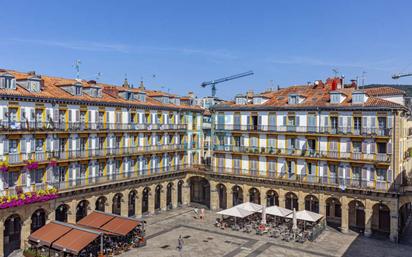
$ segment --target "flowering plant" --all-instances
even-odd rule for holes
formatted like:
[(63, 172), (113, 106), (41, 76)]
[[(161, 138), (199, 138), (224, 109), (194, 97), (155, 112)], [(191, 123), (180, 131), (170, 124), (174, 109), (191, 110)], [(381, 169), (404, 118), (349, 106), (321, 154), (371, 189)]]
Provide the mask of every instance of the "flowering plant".
[(35, 192), (31, 192), (21, 193), (17, 195), (5, 196), (0, 197), (0, 209), (3, 209), (15, 207), (24, 205), (38, 202), (42, 202), (52, 200), (58, 198), (57, 189), (55, 188), (51, 188), (49, 189), (43, 190), (39, 190)]
[(56, 160), (51, 160), (50, 163), (51, 168), (52, 167), (56, 167), (57, 165), (57, 164)]
[(8, 171), (8, 167), (5, 163), (1, 163), (3, 164), (0, 164), (0, 172), (7, 172)]
[(29, 170), (33, 170), (38, 169), (38, 163), (37, 161), (33, 161), (31, 160), (27, 162), (26, 168)]

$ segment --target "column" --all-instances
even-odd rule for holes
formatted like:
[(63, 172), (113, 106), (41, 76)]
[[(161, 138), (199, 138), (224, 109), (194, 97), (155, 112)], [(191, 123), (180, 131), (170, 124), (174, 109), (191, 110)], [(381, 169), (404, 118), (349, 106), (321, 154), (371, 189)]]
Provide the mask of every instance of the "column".
[(121, 216), (129, 217), (128, 216), (129, 204), (128, 197), (129, 197), (128, 195), (124, 195), (121, 200), (121, 208), (120, 212)]
[(373, 210), (366, 207), (365, 206), (365, 211), (364, 209), (365, 215), (365, 228), (364, 235), (369, 237), (370, 236), (372, 235), (372, 218)]
[(260, 204), (264, 206), (268, 205), (267, 204), (267, 198), (266, 193), (267, 189), (266, 191), (265, 189), (261, 187), (260, 189), (259, 187), (260, 193)]
[(233, 207), (233, 193), (232, 188), (233, 190), (233, 185), (231, 184), (225, 184), (226, 188), (226, 194), (227, 208), (229, 208)]
[(282, 189), (280, 189), (278, 190), (279, 196), (279, 207), (285, 208), (285, 197), (286, 191)]
[(326, 220), (326, 207), (325, 196), (322, 194), (320, 194), (319, 197), (319, 214), (323, 215), (325, 218)]
[(160, 190), (160, 207), (161, 211), (165, 211), (167, 210), (166, 201), (167, 187), (167, 183), (163, 183), (162, 186), (162, 188)]
[(343, 205), (342, 203), (341, 210), (342, 214), (341, 219), (341, 232), (343, 233), (347, 233), (349, 230), (349, 209), (347, 205)]
[(137, 190), (137, 193), (135, 203), (135, 212), (136, 218), (141, 218), (142, 216), (142, 188), (141, 188)]
[(4, 222), (7, 217), (3, 217), (5, 218), (0, 221), (0, 255), (3, 256), (4, 250)]
[(47, 215), (46, 220), (46, 224), (48, 224), (52, 221), (55, 220), (55, 212), (57, 207), (53, 204), (51, 211), (47, 214), (45, 215)]
[(190, 202), (190, 186), (188, 182), (185, 182), (182, 187), (182, 198), (183, 206), (188, 206)]
[(210, 182), (210, 204), (211, 210), (218, 210), (220, 206), (219, 197), (219, 195), (216, 183), (214, 182)]
[(244, 204), (245, 202), (249, 202), (250, 198), (249, 191), (250, 187), (248, 186), (244, 186), (242, 187), (243, 193), (243, 200)]
[(108, 205), (106, 206), (107, 208), (106, 212), (111, 213), (113, 213), (113, 199), (114, 195), (113, 193), (109, 193), (107, 196), (107, 203)]
[(69, 203), (66, 203), (69, 205), (68, 218), (68, 223), (76, 224), (74, 223), (76, 223), (76, 219), (77, 203), (75, 200), (73, 200)]
[(155, 212), (155, 186), (152, 186), (150, 192), (149, 191), (148, 202), (148, 210), (149, 214), (154, 214)]
[(20, 247), (21, 249), (25, 249), (25, 244), (31, 232), (31, 218), (29, 217), (24, 221), (22, 225), (21, 236), (21, 243)]
[(391, 209), (390, 214), (390, 233), (389, 237), (392, 242), (398, 242), (398, 213), (395, 208), (395, 210), (393, 212)]
[(171, 198), (172, 208), (174, 209), (178, 207), (178, 204), (177, 199), (178, 199), (177, 195), (178, 191), (177, 189), (178, 185), (178, 181), (175, 181), (175, 183), (173, 183), (173, 186), (171, 192)]

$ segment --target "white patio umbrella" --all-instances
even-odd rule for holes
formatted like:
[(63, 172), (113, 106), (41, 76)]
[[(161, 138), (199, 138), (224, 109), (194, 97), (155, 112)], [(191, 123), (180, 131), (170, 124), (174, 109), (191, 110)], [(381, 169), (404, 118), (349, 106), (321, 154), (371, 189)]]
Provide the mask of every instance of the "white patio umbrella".
[(261, 224), (267, 225), (266, 224), (266, 208), (267, 207), (263, 206), (262, 213), (262, 217)]
[(293, 218), (293, 215), (296, 215), (296, 219), (311, 222), (315, 222), (322, 218), (324, 216), (317, 213), (305, 210), (301, 211), (299, 211), (295, 213), (292, 213), (288, 215), (287, 214), (287, 218)]
[(262, 210), (263, 209), (263, 205), (253, 203), (249, 202), (247, 202), (240, 204), (235, 206), (235, 207), (244, 209), (250, 211), (254, 212), (258, 212)]
[(281, 217), (287, 217), (290, 213), (291, 215), (293, 211), (289, 209), (284, 208), (277, 206), (271, 206), (266, 208), (266, 212), (269, 216), (270, 215)]

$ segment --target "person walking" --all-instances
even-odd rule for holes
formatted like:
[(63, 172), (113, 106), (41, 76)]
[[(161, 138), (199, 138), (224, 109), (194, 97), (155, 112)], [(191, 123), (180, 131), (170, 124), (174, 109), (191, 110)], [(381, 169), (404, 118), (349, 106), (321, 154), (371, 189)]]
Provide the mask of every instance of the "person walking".
[(180, 253), (183, 249), (183, 243), (184, 243), (183, 239), (181, 235), (179, 235), (178, 242), (178, 246), (177, 247)]

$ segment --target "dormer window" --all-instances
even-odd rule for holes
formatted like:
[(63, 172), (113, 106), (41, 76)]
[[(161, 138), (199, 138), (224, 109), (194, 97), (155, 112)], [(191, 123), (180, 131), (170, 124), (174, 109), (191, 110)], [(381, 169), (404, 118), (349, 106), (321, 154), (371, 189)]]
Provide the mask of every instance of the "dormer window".
[(82, 94), (82, 86), (80, 85), (75, 85), (75, 95), (77, 96), (81, 96)]
[(368, 98), (366, 94), (362, 91), (356, 91), (352, 93), (352, 103), (355, 104), (362, 104), (366, 102)]
[(146, 102), (146, 93), (142, 92), (138, 92), (140, 93), (135, 93), (134, 96), (134, 98), (141, 102)]
[(133, 100), (133, 93), (128, 91), (127, 91), (125, 95), (127, 100)]
[(330, 95), (330, 100), (331, 104), (338, 104), (342, 103), (342, 102), (345, 98), (345, 97), (342, 93), (338, 92), (331, 92)]
[(0, 88), (9, 89), (16, 89), (16, 80), (14, 76), (8, 73), (5, 73), (0, 75)]
[(243, 105), (247, 104), (247, 100), (246, 96), (242, 95), (236, 95), (235, 99), (235, 103), (239, 105)]
[(298, 104), (298, 95), (289, 95), (288, 98), (288, 104)]

